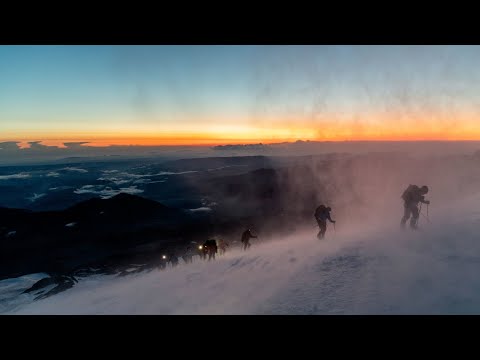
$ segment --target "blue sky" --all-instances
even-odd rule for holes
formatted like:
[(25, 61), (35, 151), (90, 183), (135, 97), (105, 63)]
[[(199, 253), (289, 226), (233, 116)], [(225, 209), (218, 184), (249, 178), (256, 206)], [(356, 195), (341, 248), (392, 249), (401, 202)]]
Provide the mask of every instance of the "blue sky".
[(189, 128), (193, 131), (229, 124), (254, 130), (281, 127), (292, 127), (295, 120), (304, 127), (350, 126), (354, 120), (367, 127), (382, 125), (386, 130), (392, 121), (392, 112), (405, 129), (415, 124), (421, 116), (424, 126), (439, 123), (445, 130), (450, 117), (467, 133), (472, 126), (471, 115), (479, 110), (480, 76), (480, 48), (476, 46), (0, 46), (0, 133), (9, 134), (0, 140), (44, 135), (81, 133), (134, 132), (136, 128), (163, 134), (171, 128), (174, 133)]

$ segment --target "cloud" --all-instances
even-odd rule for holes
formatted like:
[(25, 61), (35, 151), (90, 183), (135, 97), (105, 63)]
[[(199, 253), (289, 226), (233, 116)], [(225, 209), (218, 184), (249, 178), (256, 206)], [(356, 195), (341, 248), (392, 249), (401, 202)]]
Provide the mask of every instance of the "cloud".
[(102, 170), (102, 172), (107, 174), (111, 173), (115, 173), (119, 171), (117, 170)]
[[(97, 179), (99, 181), (105, 181), (114, 183), (116, 185), (120, 185), (128, 183), (133, 182), (138, 184), (148, 182), (149, 179), (143, 179), (155, 175), (147, 174), (133, 174), (126, 172), (119, 172), (115, 170), (113, 171), (104, 171), (105, 176), (103, 176)], [(112, 173), (114, 175), (108, 175)]]
[(102, 181), (106, 181), (114, 183), (116, 185), (120, 185), (132, 182), (134, 184), (143, 184), (154, 183), (165, 182), (165, 179), (154, 181), (149, 178), (153, 177), (169, 175), (176, 175), (199, 172), (197, 171), (169, 172), (167, 171), (160, 172), (153, 174), (136, 174), (125, 172), (119, 172), (115, 170), (110, 171), (103, 171), (105, 175), (96, 180)]
[(101, 177), (96, 180), (101, 181), (106, 181), (111, 182), (117, 185), (119, 185), (131, 182), (133, 180), (129, 179), (122, 179), (115, 177)]
[(0, 180), (21, 179), (26, 179), (31, 177), (31, 175), (27, 173), (17, 173), (19, 174), (4, 175), (0, 175)]
[(34, 202), (39, 199), (45, 196), (46, 194), (44, 193), (40, 194), (34, 193), (33, 196), (26, 198), (32, 202)]
[(82, 173), (86, 173), (89, 171), (84, 169), (73, 167), (67, 167), (59, 170), (74, 172)]
[(32, 141), (27, 143), (30, 145), (30, 150), (38, 150), (42, 151), (54, 149), (58, 149), (58, 147), (56, 146), (50, 146), (42, 144), (42, 141)]
[(177, 175), (191, 173), (195, 173), (199, 171), (194, 170), (196, 171), (191, 171), (175, 172), (160, 172), (156, 174), (149, 176), (154, 176), (171, 175)]
[(49, 191), (57, 191), (70, 189), (73, 187), (69, 186), (61, 186), (57, 187), (53, 187), (49, 188)]
[(107, 199), (112, 197), (120, 193), (125, 193), (134, 195), (139, 194), (144, 192), (143, 190), (139, 189), (135, 186), (125, 187), (117, 189), (112, 189), (111, 187), (107, 187), (100, 185), (85, 185), (80, 188), (75, 190), (74, 193), (79, 195), (86, 194), (94, 194), (99, 195), (103, 199)]
[(189, 211), (194, 212), (211, 212), (212, 210), (211, 208), (207, 207), (199, 207), (201, 208), (189, 209)]
[(0, 150), (4, 150), (11, 151), (19, 150), (20, 148), (18, 144), (20, 144), (20, 142), (16, 141), (12, 141), (10, 142), (0, 142)]
[(226, 165), (228, 166), (224, 166), (215, 168), (210, 168), (206, 170), (208, 171), (216, 171), (221, 170), (226, 168), (237, 167), (246, 167), (249, 165)]
[(147, 184), (162, 183), (166, 181), (165, 179), (163, 180), (152, 181), (151, 179), (140, 179), (133, 181), (133, 184)]

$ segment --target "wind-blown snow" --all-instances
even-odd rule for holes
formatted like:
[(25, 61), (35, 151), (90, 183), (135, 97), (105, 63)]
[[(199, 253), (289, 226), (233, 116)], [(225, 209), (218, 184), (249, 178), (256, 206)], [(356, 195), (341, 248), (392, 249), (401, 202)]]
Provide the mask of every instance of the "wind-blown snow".
[(480, 245), (478, 238), (480, 220), (479, 195), (467, 203), (458, 204), (450, 203), (442, 208), (431, 206), (430, 212), (431, 224), (421, 217), (422, 232), (401, 232), (398, 228), (399, 217), (385, 223), (359, 227), (343, 226), (338, 218), (337, 233), (329, 226), (325, 241), (317, 241), (315, 228), (284, 239), (268, 242), (252, 239), (252, 246), (248, 252), (242, 252), (237, 248), (211, 262), (195, 260), (193, 264), (181, 264), (176, 268), (122, 277), (93, 277), (82, 280), (75, 287), (55, 296), (15, 308), (9, 314), (473, 314), (480, 313)]

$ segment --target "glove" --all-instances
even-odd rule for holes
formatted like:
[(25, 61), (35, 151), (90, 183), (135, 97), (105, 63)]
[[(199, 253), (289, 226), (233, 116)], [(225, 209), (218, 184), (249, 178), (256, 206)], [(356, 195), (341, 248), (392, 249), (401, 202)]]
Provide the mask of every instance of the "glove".
[(426, 200), (425, 202), (427, 205), (430, 204), (430, 201)]

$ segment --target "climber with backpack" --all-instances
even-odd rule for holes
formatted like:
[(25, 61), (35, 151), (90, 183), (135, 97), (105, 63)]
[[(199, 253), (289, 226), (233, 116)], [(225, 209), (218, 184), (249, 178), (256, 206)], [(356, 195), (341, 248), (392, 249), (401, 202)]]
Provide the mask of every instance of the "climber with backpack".
[(249, 228), (243, 232), (241, 237), (241, 241), (243, 248), (244, 252), (245, 251), (249, 249), (251, 245), (249, 241), (250, 241), (251, 238), (257, 238), (257, 236), (254, 236)]
[(316, 237), (319, 239), (323, 239), (325, 235), (327, 227), (327, 224), (326, 220), (328, 219), (331, 223), (335, 224), (337, 222), (333, 220), (332, 221), (330, 214), (331, 208), (326, 206), (322, 204), (322, 205), (318, 206), (315, 211), (314, 216), (317, 221), (320, 230)]
[(403, 193), (401, 197), (404, 201), (404, 214), (401, 220), (400, 224), (402, 229), (404, 229), (407, 221), (411, 215), (410, 223), (410, 227), (415, 230), (418, 229), (417, 225), (420, 212), (419, 213), (418, 203), (430, 204), (431, 201), (425, 200), (425, 194), (427, 194), (429, 190), (427, 186), (417, 187), (419, 186), (410, 184), (406, 190)]

